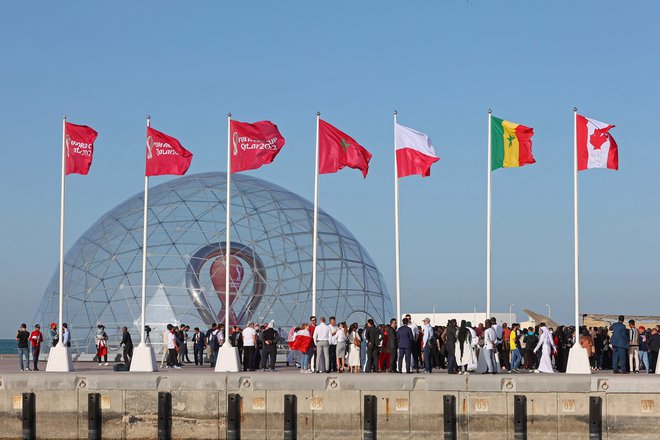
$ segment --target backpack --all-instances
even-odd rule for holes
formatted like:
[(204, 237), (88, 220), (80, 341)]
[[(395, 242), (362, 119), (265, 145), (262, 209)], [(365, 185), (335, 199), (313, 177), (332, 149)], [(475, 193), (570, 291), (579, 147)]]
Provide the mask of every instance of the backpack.
[(212, 350), (218, 350), (220, 346), (218, 341), (217, 334), (218, 332), (216, 331), (212, 333), (209, 338), (209, 344)]

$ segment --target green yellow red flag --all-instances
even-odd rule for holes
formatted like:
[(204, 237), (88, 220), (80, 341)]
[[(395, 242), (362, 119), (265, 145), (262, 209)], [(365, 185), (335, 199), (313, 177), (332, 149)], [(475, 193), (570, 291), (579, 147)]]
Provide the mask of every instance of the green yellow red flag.
[(532, 154), (532, 137), (534, 133), (533, 128), (491, 116), (491, 171), (501, 168), (518, 167), (536, 162)]

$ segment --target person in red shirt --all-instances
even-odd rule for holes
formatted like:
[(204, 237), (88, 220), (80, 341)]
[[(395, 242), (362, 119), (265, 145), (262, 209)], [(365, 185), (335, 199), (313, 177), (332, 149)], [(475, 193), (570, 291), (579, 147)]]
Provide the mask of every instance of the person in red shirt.
[(43, 335), (40, 331), (40, 325), (36, 324), (34, 329), (30, 335), (30, 340), (33, 359), (33, 371), (39, 371), (38, 367), (38, 363), (40, 351), (40, 346), (43, 341)]

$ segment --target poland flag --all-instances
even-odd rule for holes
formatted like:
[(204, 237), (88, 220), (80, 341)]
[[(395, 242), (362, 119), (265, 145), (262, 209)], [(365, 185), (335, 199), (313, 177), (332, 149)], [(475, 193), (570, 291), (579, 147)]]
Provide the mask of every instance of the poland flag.
[(618, 170), (618, 148), (616, 142), (608, 131), (615, 126), (579, 115), (577, 115), (577, 142), (578, 170), (582, 170), (594, 168), (606, 168)]
[(397, 174), (399, 178), (411, 175), (418, 174), (424, 177), (429, 176), (431, 165), (439, 160), (429, 137), (425, 134), (396, 123), (395, 143), (397, 167)]

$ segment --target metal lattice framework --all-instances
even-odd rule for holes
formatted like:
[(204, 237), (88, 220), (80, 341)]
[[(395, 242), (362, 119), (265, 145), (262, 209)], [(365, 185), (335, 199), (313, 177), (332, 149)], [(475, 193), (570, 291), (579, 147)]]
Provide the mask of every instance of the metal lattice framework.
[[(139, 334), (141, 287), (141, 268), (143, 197), (141, 193), (130, 198), (104, 215), (74, 244), (65, 257), (64, 317), (72, 331), (74, 352), (93, 352), (96, 324), (103, 323), (111, 340), (118, 339), (121, 327), (126, 325), (134, 336)], [(149, 197), (146, 322), (158, 335), (167, 323), (182, 323), (203, 328), (207, 325), (194, 305), (186, 285), (185, 274), (192, 255), (201, 248), (210, 244), (225, 243), (226, 174), (218, 171), (177, 178), (151, 188)], [(242, 174), (232, 176), (232, 242), (244, 245), (263, 262), (265, 291), (249, 317), (258, 322), (275, 321), (277, 327), (288, 327), (306, 321), (311, 313), (311, 274), (313, 205), (302, 197), (269, 182)], [(325, 212), (319, 211), (317, 314), (321, 316), (336, 315), (340, 320), (363, 322), (368, 316), (385, 323), (392, 315), (392, 307), (383, 278), (366, 251), (346, 227)], [(58, 299), (58, 276), (56, 271), (47, 288), (37, 313), (35, 322), (57, 321)], [(198, 281), (202, 294), (216, 317), (223, 307), (209, 270), (202, 270)], [(248, 268), (231, 309), (248, 303), (255, 274)]]

